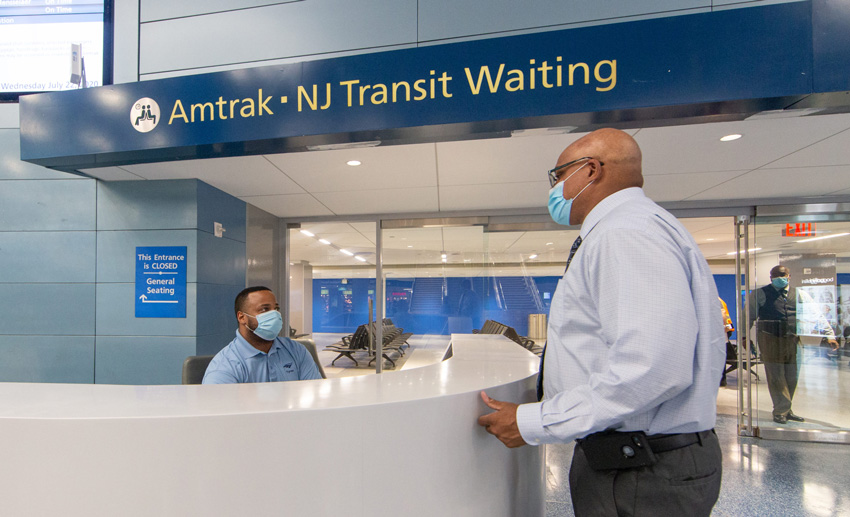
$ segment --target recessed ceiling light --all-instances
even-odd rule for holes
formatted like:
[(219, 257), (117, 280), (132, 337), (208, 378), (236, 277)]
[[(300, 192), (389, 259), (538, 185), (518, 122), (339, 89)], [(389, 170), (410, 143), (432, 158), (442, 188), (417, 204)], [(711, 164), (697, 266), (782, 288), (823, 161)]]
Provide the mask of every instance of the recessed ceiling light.
[(537, 258), (538, 255), (537, 254), (533, 254), (529, 256), (529, 259), (533, 259)]
[(704, 240), (709, 241), (713, 241), (716, 239), (712, 238), (707, 238)]
[(331, 242), (323, 238), (321, 238), (320, 237), (319, 242), (326, 245), (330, 245), (331, 243)]
[(720, 141), (725, 142), (733, 141), (742, 138), (743, 134), (730, 134), (720, 138)]
[(552, 245), (555, 243), (551, 242), (547, 242), (546, 245)]
[(441, 259), (443, 263), (446, 263), (447, 262), (447, 258), (444, 257)]
[(354, 167), (361, 165), (361, 162), (358, 160), (350, 160), (346, 162), (347, 164), (348, 165)]
[(312, 237), (316, 236), (311, 232), (307, 230), (303, 229), (299, 232), (309, 237)]
[(406, 246), (409, 248), (413, 248), (413, 246), (411, 245)]
[(361, 256), (355, 256), (354, 258), (362, 262), (366, 262), (366, 259)]
[(354, 253), (351, 252), (345, 249), (340, 249), (341, 252), (349, 256), (354, 256)]

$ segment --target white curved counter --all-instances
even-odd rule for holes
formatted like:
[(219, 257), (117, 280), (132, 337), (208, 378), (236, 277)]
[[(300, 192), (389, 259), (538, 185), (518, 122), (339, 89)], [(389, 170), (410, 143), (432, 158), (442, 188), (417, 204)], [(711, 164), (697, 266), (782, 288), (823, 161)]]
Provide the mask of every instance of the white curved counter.
[(200, 386), (139, 386), (0, 383), (0, 515), (126, 516), (261, 515), (312, 516), (542, 516), (545, 511), (543, 449), (528, 446), (510, 451), (476, 424), (477, 417), (489, 411), (477, 395), (483, 388), (494, 398), (519, 402), (533, 401), (538, 358), (502, 336), (452, 335), (453, 356), (439, 364), (378, 375), (280, 383)]

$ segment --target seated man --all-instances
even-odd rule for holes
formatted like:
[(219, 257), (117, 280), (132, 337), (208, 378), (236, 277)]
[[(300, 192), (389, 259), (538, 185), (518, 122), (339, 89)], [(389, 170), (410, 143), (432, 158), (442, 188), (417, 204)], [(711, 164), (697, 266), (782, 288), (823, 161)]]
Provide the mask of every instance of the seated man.
[(321, 375), (311, 355), (301, 344), (286, 337), (278, 337), (283, 325), (282, 317), (275, 296), (267, 287), (257, 286), (247, 288), (240, 292), (235, 299), (235, 310), (239, 326), (234, 340), (219, 352), (210, 362), (202, 382), (208, 384), (269, 382), (315, 379), (320, 379)]

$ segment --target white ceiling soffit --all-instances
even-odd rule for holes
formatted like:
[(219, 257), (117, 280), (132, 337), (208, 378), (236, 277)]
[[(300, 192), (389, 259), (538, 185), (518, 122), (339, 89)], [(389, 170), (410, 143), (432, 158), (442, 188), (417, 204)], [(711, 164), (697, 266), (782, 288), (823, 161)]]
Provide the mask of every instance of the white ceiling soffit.
[[(83, 170), (86, 174), (109, 181), (124, 180), (197, 178), (279, 217), (292, 218), (318, 216), (408, 213), (516, 208), (543, 208), (549, 187), (545, 172), (554, 165), (561, 151), (583, 134), (543, 134), (531, 136), (437, 143), (167, 162)], [(749, 120), (628, 130), (642, 147), (645, 190), (657, 202), (708, 200), (785, 198), (850, 193), (850, 113), (773, 119), (757, 117)], [(731, 142), (721, 142), (719, 137), (738, 132), (744, 137)], [(362, 163), (354, 168), (346, 164), (353, 159)]]

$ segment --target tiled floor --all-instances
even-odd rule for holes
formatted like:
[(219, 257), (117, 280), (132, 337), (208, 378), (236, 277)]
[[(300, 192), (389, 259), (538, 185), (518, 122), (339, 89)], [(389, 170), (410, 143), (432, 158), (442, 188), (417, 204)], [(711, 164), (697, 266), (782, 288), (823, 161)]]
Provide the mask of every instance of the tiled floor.
[[(723, 477), (720, 496), (713, 512), (714, 516), (802, 516), (825, 517), (850, 516), (850, 445), (768, 440), (738, 436), (736, 416), (738, 395), (735, 373), (728, 375), (728, 386), (718, 391), (718, 415), (716, 429), (723, 453)], [(790, 423), (783, 427), (835, 430), (850, 427), (850, 367), (847, 359), (833, 360), (818, 351), (806, 350), (804, 355), (799, 384), (794, 399), (794, 411), (808, 420), (804, 423)], [(573, 516), (568, 484), (568, 473), (574, 445), (546, 445), (547, 485), (547, 517)], [(757, 367), (762, 381), (755, 384), (754, 396), (755, 418), (758, 425), (777, 427), (772, 421), (772, 408), (762, 367)]]
[[(714, 516), (811, 516), (815, 517), (850, 516), (850, 445), (777, 441), (737, 436), (737, 392), (736, 374), (730, 374), (728, 387), (720, 389), (718, 395), (718, 416), (716, 428), (723, 452), (723, 479), (720, 496), (713, 512)], [(850, 367), (847, 358), (835, 360), (816, 350), (806, 350), (797, 392), (794, 399), (794, 412), (807, 418), (804, 424), (790, 423), (786, 426), (833, 430), (850, 427)], [(572, 444), (546, 445), (547, 486), (546, 497), (547, 517), (573, 516), (568, 484), (568, 474), (573, 448)], [(411, 340), (412, 348), (398, 364), (400, 369), (433, 361), (448, 341), (448, 336), (415, 336)], [(760, 426), (774, 426), (771, 417), (771, 405), (762, 369), (758, 368), (762, 381), (755, 385), (754, 395), (755, 419)], [(350, 368), (351, 362), (344, 358), (337, 361), (337, 367), (324, 366), (329, 377), (369, 374), (372, 370)], [(340, 335), (317, 334), (315, 338), (320, 350), (325, 345), (338, 340)], [(336, 355), (329, 352), (320, 352), (320, 360), (327, 366)]]

